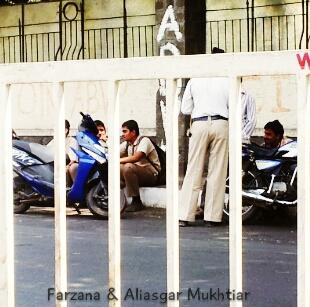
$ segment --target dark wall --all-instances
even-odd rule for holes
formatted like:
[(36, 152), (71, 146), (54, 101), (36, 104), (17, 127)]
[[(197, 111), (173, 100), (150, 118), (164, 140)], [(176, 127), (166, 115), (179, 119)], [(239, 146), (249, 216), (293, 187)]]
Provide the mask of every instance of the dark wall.
[(206, 53), (206, 0), (185, 0), (185, 35), (186, 39), (185, 44), (185, 54), (202, 54)]
[[(206, 7), (205, 0), (156, 0), (155, 4), (156, 18), (156, 24), (159, 27), (165, 12), (168, 6), (172, 5), (174, 10), (175, 16), (180, 28), (180, 32), (184, 35), (182, 41), (177, 41), (173, 32), (167, 32), (163, 41), (159, 43), (158, 48), (163, 44), (169, 42), (175, 45), (179, 50), (181, 54), (203, 54), (206, 50)], [(190, 117), (180, 114), (179, 119), (179, 167), (180, 177), (183, 177), (185, 172), (187, 163), (188, 139), (186, 132), (189, 127), (189, 121)], [(160, 109), (160, 103), (161, 99), (165, 103), (165, 98), (158, 91), (156, 99), (157, 103), (156, 112), (156, 124), (157, 122), (156, 134), (157, 140), (159, 144), (163, 143), (166, 144), (165, 136), (164, 132), (162, 115)], [(181, 98), (185, 87), (185, 80), (183, 80)]]
[[(181, 54), (185, 54), (185, 42), (186, 38), (184, 24), (185, 26), (185, 9), (184, 0), (156, 0), (155, 4), (156, 18), (156, 24), (158, 29), (162, 21), (164, 15), (169, 5), (173, 6), (175, 17), (179, 25), (179, 29), (184, 38), (178, 41), (175, 36), (174, 32), (167, 31), (165, 34), (165, 38), (158, 44), (158, 50), (162, 46), (169, 42), (176, 46), (180, 53)], [(180, 176), (182, 177), (184, 173), (185, 169), (185, 162), (187, 158), (187, 139), (184, 137), (186, 129), (184, 118), (184, 116), (180, 115), (179, 120), (179, 153), (180, 151), (179, 160), (179, 165)], [(161, 111), (160, 102), (161, 100), (166, 106), (166, 97), (161, 95), (159, 90), (156, 97), (156, 138), (158, 144), (166, 144), (166, 139), (163, 127), (163, 120)]]

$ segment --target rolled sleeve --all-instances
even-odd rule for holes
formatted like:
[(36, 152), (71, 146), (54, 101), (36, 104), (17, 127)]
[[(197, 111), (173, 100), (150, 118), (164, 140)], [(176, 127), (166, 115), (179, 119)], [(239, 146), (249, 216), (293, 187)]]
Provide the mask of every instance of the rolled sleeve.
[(120, 145), (120, 157), (126, 157), (128, 155), (127, 150), (127, 142), (122, 142)]
[(142, 152), (144, 153), (146, 157), (150, 154), (152, 148), (151, 141), (146, 137), (144, 137), (140, 142), (137, 148), (137, 152)]
[(181, 113), (185, 115), (190, 115), (192, 112), (194, 107), (193, 96), (192, 98), (191, 87), (191, 80), (190, 80), (187, 85), (185, 90), (184, 93), (181, 104)]

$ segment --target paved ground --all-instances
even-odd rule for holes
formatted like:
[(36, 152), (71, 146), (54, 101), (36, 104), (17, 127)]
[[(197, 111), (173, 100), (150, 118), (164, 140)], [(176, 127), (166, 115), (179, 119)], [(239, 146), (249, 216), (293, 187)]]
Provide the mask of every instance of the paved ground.
[[(280, 306), (296, 306), (296, 273), (297, 267), (296, 244), (296, 224), (286, 219), (269, 215), (257, 225), (244, 226), (243, 235), (244, 290), (250, 292), (248, 299), (243, 305), (251, 307)], [(16, 281), (16, 307), (54, 306), (54, 297), (48, 302), (48, 288), (53, 287), (54, 273), (54, 239), (53, 216), (51, 210), (41, 210), (33, 209), (25, 215), (15, 215)], [(165, 222), (163, 211), (147, 209), (149, 211), (130, 215), (121, 222), (122, 244), (122, 281), (123, 297), (128, 290), (138, 288), (145, 292), (165, 292), (166, 270), (165, 259), (166, 255)], [(181, 306), (229, 306), (229, 300), (218, 301), (213, 298), (202, 302), (202, 297), (189, 300), (187, 296), (190, 287), (194, 293), (199, 287), (202, 292), (216, 291), (225, 292), (228, 287), (228, 226), (223, 226), (213, 229), (197, 226), (180, 230), (181, 292)], [(77, 217), (72, 211), (68, 219), (68, 266), (69, 290), (74, 291), (94, 292), (99, 291), (100, 301), (69, 301), (68, 306), (107, 306), (106, 296), (108, 289), (107, 221), (97, 220), (87, 213)], [(134, 300), (128, 294), (128, 298), (121, 306), (165, 306), (158, 300)]]

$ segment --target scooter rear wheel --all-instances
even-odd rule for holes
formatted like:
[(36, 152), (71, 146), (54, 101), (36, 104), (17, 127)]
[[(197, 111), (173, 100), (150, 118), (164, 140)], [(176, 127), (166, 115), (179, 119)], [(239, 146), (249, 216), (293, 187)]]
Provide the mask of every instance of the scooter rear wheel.
[[(27, 198), (26, 195), (34, 193), (33, 192), (33, 190), (18, 177), (16, 177), (15, 176), (13, 185), (14, 187), (14, 213), (19, 214), (21, 214), (27, 211), (30, 207), (30, 202), (26, 202)], [(24, 198), (20, 195), (25, 195), (25, 197)]]
[(22, 203), (19, 201), (15, 201), (14, 199), (14, 213), (19, 214), (25, 213), (30, 207), (30, 204), (28, 203)]

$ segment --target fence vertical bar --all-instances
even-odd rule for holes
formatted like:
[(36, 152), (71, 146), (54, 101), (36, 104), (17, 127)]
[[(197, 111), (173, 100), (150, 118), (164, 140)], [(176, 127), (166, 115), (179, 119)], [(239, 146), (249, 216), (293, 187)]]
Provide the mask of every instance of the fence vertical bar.
[(25, 9), (24, 4), (22, 4), (21, 9), (22, 9), (21, 24), (21, 40), (22, 46), (21, 44), (22, 52), (22, 62), (28, 61), (27, 60), (27, 55), (25, 58), (25, 48), (27, 48), (27, 46), (25, 44)]
[(247, 50), (249, 53), (250, 49), (250, 31), (249, 16), (249, 1), (247, 0), (246, 3), (246, 14), (247, 18), (246, 16), (247, 26)]
[(128, 28), (127, 15), (126, 0), (123, 0), (123, 30), (124, 28), (123, 37), (124, 54), (124, 58), (127, 58), (128, 56), (128, 43), (127, 32)]
[(120, 195), (119, 191), (120, 187), (120, 154), (119, 121), (119, 81), (109, 81), (108, 104), (108, 117), (109, 137), (110, 141), (109, 146), (109, 164), (108, 168), (109, 184), (108, 188), (109, 192), (109, 272), (109, 291), (114, 294), (107, 297), (111, 300), (109, 300), (109, 307), (116, 307), (121, 306), (121, 272), (120, 270), (121, 258), (120, 225)]
[(297, 237), (297, 285), (298, 293), (297, 295), (298, 307), (310, 306), (310, 294), (309, 290), (310, 286), (310, 226), (309, 222), (310, 218), (310, 209), (309, 205), (310, 201), (310, 192), (309, 188), (310, 184), (310, 124), (309, 120), (310, 114), (309, 79), (309, 77), (304, 74), (298, 76), (298, 127), (298, 170), (299, 170), (297, 179), (298, 181), (298, 188)]
[[(178, 219), (179, 193), (178, 182), (179, 176), (178, 163), (179, 159), (178, 130), (178, 102), (176, 93), (177, 89), (177, 84), (176, 80), (171, 80), (167, 80), (167, 114), (171, 116), (167, 123), (167, 177), (166, 206), (167, 210), (166, 217), (167, 245), (167, 292), (173, 292), (175, 293), (179, 291), (179, 232)], [(167, 306), (170, 307), (175, 307), (179, 306), (179, 300), (169, 300)]]
[[(85, 57), (85, 24), (84, 7), (84, 0), (82, 0), (80, 5), (81, 15), (81, 49), (80, 49), (82, 52), (82, 59), (86, 58)], [(79, 56), (78, 57), (79, 59)]]
[[(242, 292), (242, 199), (241, 190), (242, 184), (241, 169), (242, 165), (241, 126), (241, 110), (240, 87), (240, 77), (235, 76), (230, 79), (230, 83), (229, 112), (229, 177), (229, 257), (230, 279), (230, 291), (234, 290), (237, 292)], [(237, 301), (233, 300), (229, 303), (231, 307), (242, 306), (242, 301)]]
[(2, 149), (2, 158), (0, 162), (0, 175), (1, 179), (0, 192), (0, 204), (1, 208), (0, 221), (0, 240), (1, 244), (0, 255), (0, 305), (3, 306), (13, 307), (15, 303), (14, 274), (14, 229), (13, 206), (13, 183), (12, 158), (12, 119), (10, 85), (4, 84), (0, 84), (0, 101), (1, 107), (0, 124), (2, 133), (0, 135), (0, 145)]
[[(55, 292), (61, 292), (63, 293), (67, 291), (67, 241), (66, 218), (66, 177), (65, 144), (65, 109), (64, 86), (64, 82), (54, 83), (53, 88), (54, 101), (58, 106), (54, 139), (55, 143), (55, 171), (54, 176), (55, 196)], [(67, 300), (62, 301), (56, 300), (56, 307), (67, 307)]]

